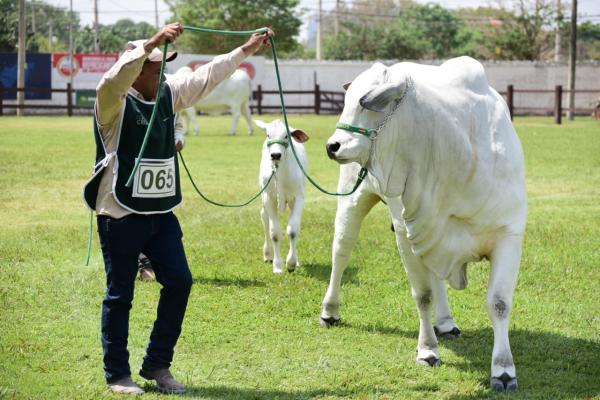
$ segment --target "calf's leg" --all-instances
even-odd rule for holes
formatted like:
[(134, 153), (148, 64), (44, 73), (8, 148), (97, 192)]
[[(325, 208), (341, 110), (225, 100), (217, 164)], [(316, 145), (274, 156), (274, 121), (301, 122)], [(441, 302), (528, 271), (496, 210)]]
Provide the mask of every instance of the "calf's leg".
[(291, 211), (287, 227), (287, 231), (290, 241), (290, 246), (286, 261), (288, 271), (293, 272), (300, 264), (298, 259), (297, 248), (298, 239), (300, 232), (302, 212), (304, 205), (304, 200), (303, 196), (297, 196), (291, 203)]
[(358, 192), (353, 195), (346, 197), (342, 197), (338, 199), (338, 207), (336, 213), (334, 238), (332, 254), (332, 269), (329, 286), (323, 301), (321, 314), (320, 318), (321, 326), (328, 327), (338, 324), (340, 320), (339, 310), (340, 302), (340, 291), (342, 275), (348, 264), (352, 249), (357, 240), (362, 222), (364, 218), (375, 204), (381, 199), (377, 196), (369, 193)]
[(272, 243), (273, 253), (273, 273), (283, 273), (283, 261), (280, 250), (282, 237), (282, 233), (277, 208), (277, 201), (268, 196), (263, 196), (263, 208), (265, 211), (268, 219), (269, 231), (269, 236)]
[(271, 263), (273, 260), (273, 244), (270, 235), (269, 218), (264, 205), (261, 209), (261, 218), (264, 230), (265, 238), (263, 249), (263, 258), (265, 262)]

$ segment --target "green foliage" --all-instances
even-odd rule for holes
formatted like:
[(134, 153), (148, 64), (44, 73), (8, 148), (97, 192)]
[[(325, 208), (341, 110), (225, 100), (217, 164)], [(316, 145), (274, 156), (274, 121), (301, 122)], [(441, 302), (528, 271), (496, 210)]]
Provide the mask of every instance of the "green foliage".
[[(146, 39), (151, 37), (156, 31), (155, 27), (145, 22), (140, 22), (136, 23), (129, 19), (122, 19), (111, 25), (102, 25), (99, 27), (100, 39), (100, 46), (101, 52), (110, 53), (119, 52), (123, 50), (127, 42), (139, 39)], [(78, 34), (75, 43), (75, 52), (94, 52), (94, 31), (92, 27), (85, 26)]]
[[(69, 23), (69, 12), (63, 8), (36, 1), (33, 7), (31, 1), (25, 1), (26, 17), (26, 35), (27, 51), (38, 52), (45, 50), (60, 51), (68, 47)], [(18, 13), (19, 11), (18, 2), (14, 0), (0, 0), (0, 45), (0, 52), (16, 52), (16, 48), (18, 40)], [(79, 13), (73, 13), (73, 30), (75, 36), (79, 28)], [(35, 13), (35, 34), (33, 31), (33, 26), (32, 9)], [(49, 33), (51, 25), (53, 38), (49, 38)], [(52, 45), (48, 42), (52, 39)]]
[(407, 59), (430, 58), (444, 58), (453, 54), (454, 49), (458, 47), (460, 20), (449, 11), (436, 4), (423, 5), (412, 3), (400, 10), (398, 17), (386, 23), (367, 23), (358, 19), (342, 23), (343, 28), (337, 37), (333, 36), (326, 37), (323, 45), (326, 58), (341, 59)]
[[(556, 126), (550, 118), (517, 118), (515, 125), (525, 152), (529, 201), (529, 215), (520, 274), (510, 324), (510, 339), (521, 388), (509, 396), (493, 393), (488, 387), (493, 335), (485, 304), (489, 262), (476, 263), (469, 268), (469, 287), (463, 291), (448, 290), (454, 316), (464, 335), (457, 340), (439, 342), (443, 366), (430, 370), (414, 364), (419, 324), (416, 308), (390, 227), (389, 213), (383, 204), (376, 205), (362, 225), (361, 233), (342, 280), (342, 326), (323, 330), (318, 325), (319, 308), (329, 280), (336, 199), (320, 194), (308, 184), (299, 247), (301, 266), (296, 272), (276, 277), (262, 260), (263, 233), (259, 215), (260, 201), (239, 210), (216, 208), (195, 197), (188, 179), (182, 176), (184, 203), (176, 212), (182, 224), (187, 257), (194, 281), (181, 338), (177, 345), (172, 371), (190, 388), (185, 398), (231, 400), (456, 399), (473, 400), (594, 399), (600, 395), (600, 326), (598, 290), (600, 257), (600, 159), (599, 122), (585, 117)], [(0, 399), (126, 399), (108, 392), (103, 378), (99, 311), (105, 288), (104, 269), (95, 231), (91, 266), (84, 267), (89, 214), (81, 199), (81, 187), (92, 171), (94, 152), (91, 117), (0, 117), (0, 371)], [(257, 177), (264, 135), (246, 136), (241, 125), (236, 137), (225, 136), (231, 123), (230, 116), (203, 117), (203, 135), (187, 139), (186, 160), (202, 190), (217, 200), (234, 202), (248, 197), (258, 189)], [(306, 147), (313, 176), (329, 188), (335, 188), (340, 168), (325, 155), (324, 147), (338, 116), (291, 115), (290, 123), (311, 133)], [(137, 374), (155, 317), (160, 284), (136, 282), (135, 300), (131, 312), (129, 347), (133, 379), (143, 383)], [(149, 385), (143, 399), (179, 399), (160, 395)], [(269, 121), (277, 116), (260, 116)]]
[[(298, 34), (301, 23), (295, 8), (298, 4), (299, 0), (177, 0), (172, 2), (171, 9), (175, 16), (172, 20), (177, 20), (186, 25), (217, 29), (236, 30), (251, 30), (263, 27), (271, 27), (276, 35), (277, 50), (285, 51), (293, 51), (297, 45), (295, 38)], [(185, 34), (177, 42), (180, 49), (194, 53), (217, 54), (226, 53), (243, 43), (243, 39), (238, 36), (212, 35), (205, 34)], [(266, 57), (271, 53), (265, 52)]]

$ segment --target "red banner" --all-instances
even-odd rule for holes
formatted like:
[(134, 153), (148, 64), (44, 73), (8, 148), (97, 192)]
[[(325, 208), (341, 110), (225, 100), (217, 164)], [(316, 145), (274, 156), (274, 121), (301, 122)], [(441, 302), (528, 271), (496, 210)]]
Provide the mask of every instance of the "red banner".
[(74, 54), (72, 64), (68, 53), (53, 53), (52, 58), (52, 64), (61, 76), (66, 77), (74, 76), (80, 73), (102, 74), (110, 69), (110, 67), (118, 60), (118, 54), (104, 54), (82, 53)]

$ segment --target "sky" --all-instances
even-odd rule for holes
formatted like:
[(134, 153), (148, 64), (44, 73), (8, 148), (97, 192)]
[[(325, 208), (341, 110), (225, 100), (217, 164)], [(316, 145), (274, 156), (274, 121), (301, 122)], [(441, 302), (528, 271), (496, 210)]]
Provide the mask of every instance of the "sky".
[[(128, 18), (137, 22), (144, 21), (155, 25), (155, 9), (153, 0), (102, 0), (98, 0), (99, 22), (103, 24), (111, 24), (122, 18)], [(421, 3), (433, 2), (449, 8), (488, 6), (498, 4), (498, 1), (486, 0), (416, 0)], [(600, 22), (600, 0), (578, 0), (578, 14), (581, 20), (586, 21), (585, 16), (593, 16), (593, 22)], [(82, 25), (93, 25), (93, 0), (72, 0), (74, 10), (80, 13)], [(303, 17), (305, 23), (302, 28), (300, 37), (302, 41), (306, 36), (306, 23), (311, 12), (317, 9), (319, 0), (300, 0), (300, 6), (310, 10)], [(171, 15), (169, 8), (162, 0), (157, 0), (159, 19), (159, 26), (163, 24)], [(57, 6), (68, 8), (71, 0), (44, 0), (44, 2)], [(336, 0), (322, 0), (324, 9), (332, 9), (335, 5)], [(504, 4), (511, 4), (511, 0), (504, 0)], [(563, 4), (569, 3), (569, 0), (562, 0)]]

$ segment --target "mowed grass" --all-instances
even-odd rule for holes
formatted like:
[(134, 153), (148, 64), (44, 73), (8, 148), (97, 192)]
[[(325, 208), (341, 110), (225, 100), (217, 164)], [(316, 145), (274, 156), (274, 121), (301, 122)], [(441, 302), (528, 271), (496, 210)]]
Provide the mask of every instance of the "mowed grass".
[[(213, 399), (469, 399), (505, 397), (488, 389), (493, 334), (484, 303), (489, 264), (476, 264), (469, 269), (470, 286), (464, 291), (449, 290), (451, 306), (464, 335), (458, 340), (440, 342), (443, 367), (428, 370), (414, 363), (419, 320), (384, 205), (377, 205), (364, 222), (360, 238), (344, 277), (342, 291), (342, 326), (327, 330), (319, 327), (320, 304), (328, 284), (336, 200), (308, 187), (299, 250), (302, 267), (295, 272), (276, 277), (262, 260), (263, 235), (258, 201), (243, 209), (224, 209), (207, 204), (195, 195), (186, 177), (182, 176), (185, 201), (176, 212), (183, 227), (186, 252), (195, 279), (183, 329), (171, 370), (188, 385), (190, 397)], [(0, 126), (0, 398), (63, 399), (120, 398), (109, 393), (104, 383), (100, 339), (100, 310), (105, 278), (95, 231), (91, 264), (84, 267), (89, 216), (80, 191), (92, 168), (94, 149), (91, 117), (1, 117)], [(526, 154), (530, 213), (510, 335), (520, 386), (511, 399), (583, 399), (600, 398), (600, 123), (584, 117), (557, 127), (549, 118), (520, 118), (515, 123)], [(184, 153), (196, 180), (207, 195), (221, 202), (241, 202), (257, 192), (262, 131), (247, 137), (242, 121), (237, 137), (226, 137), (230, 117), (201, 117), (202, 136), (189, 138)], [(339, 167), (327, 158), (323, 147), (337, 120), (336, 116), (291, 116), (291, 123), (312, 135), (307, 145), (311, 174), (327, 188), (335, 189)], [(160, 285), (137, 282), (130, 324), (131, 370), (139, 369), (155, 315)], [(163, 397), (149, 387), (145, 398)]]

